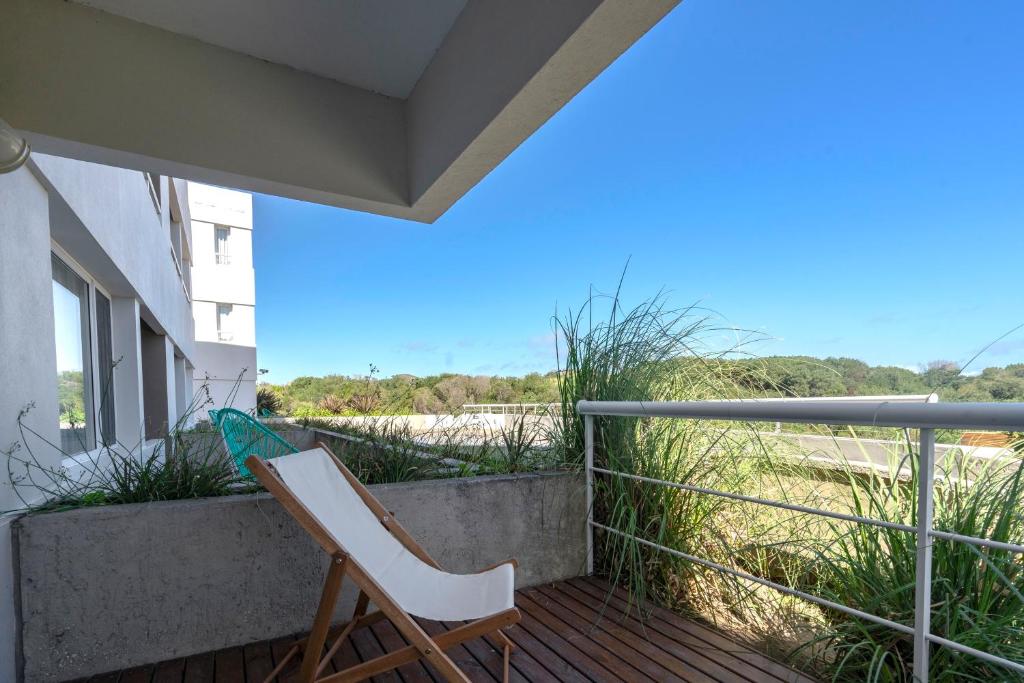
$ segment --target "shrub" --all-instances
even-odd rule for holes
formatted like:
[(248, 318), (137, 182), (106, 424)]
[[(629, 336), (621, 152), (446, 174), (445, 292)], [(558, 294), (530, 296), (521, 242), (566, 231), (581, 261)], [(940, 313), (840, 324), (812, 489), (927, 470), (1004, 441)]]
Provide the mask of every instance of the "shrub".
[(184, 425), (211, 403), (208, 388), (204, 385), (196, 394), (192, 403), (165, 437), (145, 456), (140, 444), (132, 448), (117, 444), (76, 456), (83, 472), (71, 474), (63, 465), (45, 466), (36, 457), (32, 442), (42, 438), (26, 424), (25, 418), (34, 407), (29, 406), (20, 413), (18, 420), (22, 441), (7, 451), (8, 477), (14, 490), (25, 506), (31, 509), (56, 510), (83, 506), (145, 502), (226, 495), (243, 490), (249, 485), (240, 480), (231, 460), (223, 451), (219, 440), (209, 438), (203, 429), (186, 429)]
[(276, 415), (282, 411), (283, 401), (276, 391), (267, 386), (260, 386), (257, 391), (257, 402), (256, 406), (258, 415)]
[(321, 398), (317, 405), (320, 410), (332, 415), (339, 415), (345, 412), (347, 406), (345, 401), (339, 397), (333, 394), (329, 394)]

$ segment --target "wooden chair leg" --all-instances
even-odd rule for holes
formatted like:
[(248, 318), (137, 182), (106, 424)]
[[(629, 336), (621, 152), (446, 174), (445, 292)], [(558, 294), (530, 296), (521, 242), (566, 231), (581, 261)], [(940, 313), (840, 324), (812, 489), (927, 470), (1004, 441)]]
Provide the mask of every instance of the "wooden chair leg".
[(326, 653), (321, 660), (316, 670), (315, 676), (319, 676), (353, 630), (368, 621), (363, 619), (367, 611), (369, 600), (365, 592), (360, 591), (351, 619), (336, 638)]
[(507, 647), (512, 651), (516, 651), (516, 645), (500, 630), (485, 636), (485, 637), (497, 650), (501, 650)]
[(509, 683), (509, 676), (510, 660), (511, 648), (507, 645), (502, 649), (504, 650), (503, 661), (503, 683)]
[(314, 683), (336, 602), (346, 570), (347, 556), (339, 555), (332, 558), (311, 632), (305, 644), (299, 680), (303, 683)]
[[(486, 618), (466, 624), (440, 634), (432, 639), (425, 635), (427, 648), (411, 645), (364, 662), (323, 678), (322, 683), (351, 683), (364, 680), (407, 663), (421, 659), (425, 659), (436, 667), (448, 682), (471, 683), (465, 675), (442, 651), (473, 638), (479, 637), (496, 629), (517, 622), (520, 618), (519, 611), (513, 608)], [(442, 654), (448, 665), (447, 669), (439, 664), (438, 654)], [(392, 619), (393, 624), (402, 632), (399, 623)], [(413, 639), (403, 632), (409, 640)]]

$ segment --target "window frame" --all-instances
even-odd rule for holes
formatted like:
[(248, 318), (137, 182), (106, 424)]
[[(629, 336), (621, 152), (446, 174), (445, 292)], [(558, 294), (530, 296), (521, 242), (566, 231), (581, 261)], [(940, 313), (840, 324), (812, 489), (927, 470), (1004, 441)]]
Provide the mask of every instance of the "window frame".
[[(99, 378), (99, 354), (96, 292), (100, 293), (110, 302), (112, 314), (114, 296), (64, 249), (55, 241), (51, 239), (51, 253), (61, 261), (76, 275), (86, 282), (89, 314), (88, 328), (90, 337), (89, 342), (89, 358), (90, 374), (92, 433), (91, 448), (66, 456), (72, 459), (79, 458), (85, 454), (93, 453), (107, 447), (103, 443), (100, 410), (102, 395)], [(114, 393), (114, 424), (113, 429), (116, 444), (116, 407), (117, 397)], [(113, 345), (113, 315), (111, 315), (111, 341)]]
[[(222, 266), (227, 266), (231, 265), (231, 252), (230, 247), (232, 227), (224, 224), (214, 224), (214, 249), (215, 265)], [(222, 241), (218, 238), (222, 230), (225, 236), (223, 241), (224, 247), (224, 252), (217, 250)]]
[[(229, 323), (234, 311), (234, 303), (216, 302), (216, 320), (215, 320), (218, 342), (231, 342), (234, 338), (233, 326)], [(223, 329), (221, 324), (222, 318), (221, 313), (222, 309), (227, 311), (224, 319), (228, 322), (227, 329)]]

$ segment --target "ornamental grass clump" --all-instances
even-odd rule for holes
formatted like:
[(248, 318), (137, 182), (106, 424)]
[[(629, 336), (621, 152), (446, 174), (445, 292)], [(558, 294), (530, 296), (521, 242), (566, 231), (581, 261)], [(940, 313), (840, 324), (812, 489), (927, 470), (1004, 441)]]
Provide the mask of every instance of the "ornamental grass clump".
[[(1024, 560), (1019, 553), (933, 538), (933, 564), (931, 633), (1016, 662), (1024, 662)], [(818, 580), (810, 590), (823, 597), (908, 626), (913, 623), (916, 552), (916, 535), (898, 530), (830, 521), (826, 541), (809, 541)], [(936, 465), (933, 526), (937, 530), (1013, 544), (1024, 542), (1024, 470), (1010, 447), (999, 457), (984, 459), (972, 456), (969, 450), (951, 449)], [(839, 614), (830, 614), (828, 626), (820, 637), (808, 644), (829, 658), (818, 663), (834, 680), (912, 682), (912, 638), (886, 627)], [(916, 524), (917, 492), (921, 474), (917, 466), (916, 445), (909, 444), (914, 453), (890, 465), (887, 473), (848, 472), (848, 482), (852, 495), (852, 512), (856, 515), (909, 525)], [(1024, 675), (952, 649), (933, 645), (931, 651), (931, 681), (1024, 681)], [(890, 472), (903, 472), (904, 476), (890, 476)]]
[[(230, 457), (223, 450), (221, 441), (208, 432), (187, 427), (212, 401), (205, 383), (167, 435), (148, 448), (142, 442), (131, 445), (115, 443), (74, 454), (66, 453), (29, 426), (26, 419), (33, 409), (31, 405), (22, 410), (18, 418), (21, 440), (7, 451), (8, 480), (25, 509), (52, 511), (87, 506), (149, 502), (227, 495), (251, 489), (253, 485), (241, 480)], [(48, 466), (36, 454), (42, 446), (60, 453), (64, 462)]]
[[(578, 400), (650, 401), (736, 398), (744, 394), (722, 358), (741, 353), (754, 338), (722, 323), (714, 314), (696, 306), (671, 308), (664, 292), (629, 309), (622, 303), (621, 284), (613, 295), (591, 294), (580, 309), (556, 317), (554, 323), (558, 344), (560, 411), (555, 442), (563, 460), (579, 468), (584, 458), (584, 419), (575, 412)], [(594, 518), (623, 534), (596, 531), (596, 568), (615, 582), (628, 588), (637, 605), (651, 597), (665, 605), (684, 607), (703, 604), (712, 598), (705, 591), (721, 594), (735, 592), (704, 580), (704, 568), (626, 537), (636, 537), (714, 561), (731, 562), (728, 544), (716, 521), (730, 506), (725, 499), (609, 475), (595, 476)], [(705, 421), (618, 417), (595, 417), (595, 466), (633, 475), (730, 491), (743, 488), (763, 450), (753, 426), (735, 425), (731, 431)], [(730, 580), (716, 575), (711, 582)]]

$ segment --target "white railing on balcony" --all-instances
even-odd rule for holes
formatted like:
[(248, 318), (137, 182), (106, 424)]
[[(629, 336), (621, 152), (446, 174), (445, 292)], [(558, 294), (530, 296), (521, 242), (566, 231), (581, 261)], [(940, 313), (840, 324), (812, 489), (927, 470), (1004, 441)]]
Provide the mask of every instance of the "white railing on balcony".
[(497, 403), (493, 404), (462, 404), (462, 413), (513, 415), (551, 415), (560, 410), (560, 404), (544, 403)]
[[(928, 681), (930, 643), (946, 647), (1024, 673), (1024, 664), (999, 657), (931, 633), (932, 541), (937, 539), (1024, 554), (1024, 545), (955, 534), (933, 528), (933, 500), (935, 477), (935, 429), (966, 429), (988, 431), (1024, 431), (1024, 403), (938, 403), (921, 396), (918, 402), (855, 400), (816, 401), (795, 399), (727, 401), (655, 402), (579, 401), (576, 412), (584, 416), (587, 525), (587, 572), (593, 573), (593, 529), (600, 529), (672, 555), (889, 628), (913, 637), (913, 674), (917, 681)], [(907, 525), (829, 511), (640, 476), (594, 466), (594, 417), (654, 417), (720, 421), (828, 424), (920, 429), (917, 525)], [(910, 626), (874, 615), (623, 532), (595, 521), (593, 515), (594, 473), (693, 492), (916, 534), (915, 622)]]

